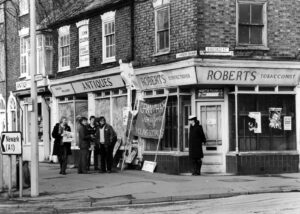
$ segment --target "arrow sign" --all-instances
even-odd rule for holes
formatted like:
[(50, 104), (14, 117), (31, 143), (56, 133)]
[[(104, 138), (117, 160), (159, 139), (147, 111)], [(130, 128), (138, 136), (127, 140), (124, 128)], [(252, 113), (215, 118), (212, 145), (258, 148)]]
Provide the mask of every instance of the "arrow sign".
[(22, 153), (22, 136), (21, 132), (2, 132), (1, 137), (1, 153), (4, 155), (21, 155)]

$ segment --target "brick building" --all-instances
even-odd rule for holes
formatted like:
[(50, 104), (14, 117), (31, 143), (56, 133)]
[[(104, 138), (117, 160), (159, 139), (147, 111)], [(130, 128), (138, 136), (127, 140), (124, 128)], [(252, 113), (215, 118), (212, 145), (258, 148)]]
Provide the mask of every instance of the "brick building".
[[(207, 143), (204, 147), (203, 171), (214, 173), (261, 173), (294, 172), (299, 170), (299, 132), (296, 128), (300, 121), (299, 113), (296, 107), (299, 103), (299, 37), (298, 2), (294, 1), (259, 1), (227, 0), (221, 1), (202, 0), (145, 0), (127, 1), (115, 0), (98, 2), (92, 1), (78, 7), (70, 8), (68, 18), (59, 19), (50, 25), (54, 33), (53, 75), (50, 81), (50, 88), (53, 93), (52, 120), (57, 122), (62, 115), (67, 116), (72, 123), (72, 129), (76, 131), (76, 116), (104, 115), (117, 130), (119, 137), (123, 137), (125, 128), (122, 124), (122, 109), (131, 103), (131, 97), (119, 74), (118, 59), (126, 62), (133, 61), (136, 74), (142, 86), (144, 99), (158, 100), (169, 95), (166, 117), (166, 125), (164, 137), (159, 147), (157, 171), (177, 174), (189, 171), (188, 148), (188, 115), (196, 114), (202, 125), (207, 138)], [(157, 141), (141, 139), (144, 145), (143, 155), (145, 160), (153, 160), (156, 150)], [(76, 140), (72, 147), (76, 148)]]

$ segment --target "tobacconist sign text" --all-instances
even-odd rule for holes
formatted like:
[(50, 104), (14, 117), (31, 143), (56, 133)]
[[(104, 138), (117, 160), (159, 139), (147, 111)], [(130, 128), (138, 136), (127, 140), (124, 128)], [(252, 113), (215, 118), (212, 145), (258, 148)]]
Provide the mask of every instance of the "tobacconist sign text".
[(197, 83), (196, 75), (194, 67), (189, 67), (187, 68), (183, 68), (178, 70), (162, 72), (156, 72), (147, 74), (139, 75), (137, 76), (143, 89), (151, 89), (167, 87), (174, 86), (182, 85), (195, 84)]
[(253, 84), (276, 85), (289, 85), (293, 86), (298, 84), (298, 75), (296, 70), (280, 69), (272, 69), (268, 68), (264, 69), (258, 68), (230, 68), (208, 67), (197, 67), (197, 75), (199, 84)]

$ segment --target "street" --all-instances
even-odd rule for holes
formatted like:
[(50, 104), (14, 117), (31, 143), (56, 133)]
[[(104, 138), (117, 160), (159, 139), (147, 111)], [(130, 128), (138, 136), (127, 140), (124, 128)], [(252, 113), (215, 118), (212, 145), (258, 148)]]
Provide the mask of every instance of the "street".
[(218, 214), (230, 214), (234, 213), (243, 214), (250, 213), (261, 214), (259, 213), (268, 214), (296, 214), (300, 213), (300, 193), (273, 193), (265, 194), (243, 195), (235, 197), (215, 199), (202, 200), (198, 201), (189, 201), (173, 203), (162, 203), (143, 205), (129, 206), (115, 206), (111, 208), (100, 209), (96, 211), (90, 212), (79, 212), (82, 213), (96, 214), (99, 213), (111, 213), (138, 214), (142, 213), (146, 214), (161, 213), (183, 214), (181, 213), (196, 214), (203, 214), (207, 213)]

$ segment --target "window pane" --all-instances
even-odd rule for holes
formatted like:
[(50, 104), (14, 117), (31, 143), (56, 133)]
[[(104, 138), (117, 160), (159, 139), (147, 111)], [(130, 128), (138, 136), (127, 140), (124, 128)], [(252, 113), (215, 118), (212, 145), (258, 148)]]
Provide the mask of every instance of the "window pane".
[(116, 23), (112, 22), (112, 33), (116, 32), (115, 31), (115, 24)]
[(262, 44), (262, 27), (256, 26), (252, 26), (251, 29), (251, 44)]
[(106, 49), (106, 57), (107, 59), (110, 55), (109, 50), (109, 46), (107, 46)]
[(249, 42), (249, 29), (251, 29), (247, 26), (241, 26), (240, 24), (239, 29), (239, 43), (244, 43), (248, 44)]
[(263, 5), (261, 5), (253, 4), (251, 10), (251, 23), (254, 24), (262, 24), (263, 22), (262, 17), (262, 13)]
[(239, 23), (250, 23), (250, 4), (240, 4), (239, 7)]
[(168, 10), (169, 9), (165, 9), (157, 11), (157, 27), (158, 31), (161, 30), (169, 28)]

